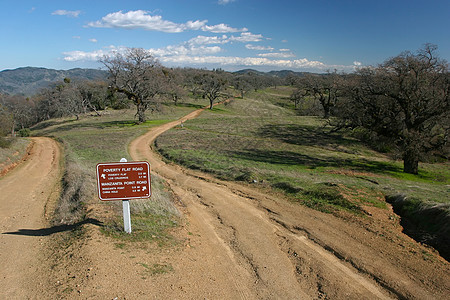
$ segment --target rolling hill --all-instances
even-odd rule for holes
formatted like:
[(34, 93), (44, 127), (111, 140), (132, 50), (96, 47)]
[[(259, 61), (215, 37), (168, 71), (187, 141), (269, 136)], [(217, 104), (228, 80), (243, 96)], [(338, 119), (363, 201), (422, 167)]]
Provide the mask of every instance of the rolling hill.
[(24, 67), (11, 70), (5, 70), (0, 72), (0, 93), (13, 94), (20, 94), (28, 96), (36, 93), (41, 89), (46, 87), (53, 82), (60, 81), (67, 77), (73, 79), (86, 79), (90, 80), (97, 79), (106, 79), (107, 75), (106, 71), (94, 69), (84, 69), (78, 68), (67, 70), (58, 70), (33, 67)]
[[(99, 79), (106, 79), (108, 74), (107, 71), (96, 69), (87, 69), (77, 68), (66, 70), (59, 70), (35, 67), (24, 67), (16, 69), (0, 71), (0, 93), (8, 94), (12, 95), (17, 94), (21, 94), (26, 96), (30, 96), (38, 92), (39, 90), (48, 86), (54, 82), (61, 81), (66, 77), (73, 80), (82, 79), (92, 80)], [(244, 69), (233, 73), (238, 74), (246, 74), (251, 73), (263, 76), (286, 78), (288, 75), (305, 76), (308, 72), (296, 72), (289, 70), (263, 72), (251, 69)]]
[(307, 72), (295, 72), (291, 70), (283, 70), (277, 71), (263, 72), (252, 69), (244, 69), (232, 73), (236, 74), (240, 74), (242, 75), (252, 73), (258, 75), (276, 77), (284, 78), (290, 75), (293, 75), (301, 77), (311, 73)]

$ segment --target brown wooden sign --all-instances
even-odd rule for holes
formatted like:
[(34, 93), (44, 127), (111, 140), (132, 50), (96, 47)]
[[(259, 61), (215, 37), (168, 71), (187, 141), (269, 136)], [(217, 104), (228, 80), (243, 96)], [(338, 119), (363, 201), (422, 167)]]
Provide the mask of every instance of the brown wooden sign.
[(151, 197), (150, 170), (150, 166), (148, 162), (123, 162), (119, 163), (101, 163), (97, 164), (97, 176), (98, 194), (100, 199), (105, 201), (110, 200), (125, 200), (147, 198)]

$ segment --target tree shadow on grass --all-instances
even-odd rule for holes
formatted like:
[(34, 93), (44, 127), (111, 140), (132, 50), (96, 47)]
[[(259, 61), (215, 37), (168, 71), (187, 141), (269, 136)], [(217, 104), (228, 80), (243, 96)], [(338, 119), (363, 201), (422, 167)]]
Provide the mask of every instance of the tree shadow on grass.
[(68, 123), (76, 122), (75, 121), (75, 119), (70, 119), (68, 120), (52, 120), (41, 122), (31, 127), (31, 128), (33, 131), (45, 129), (52, 126), (61, 125)]
[(344, 137), (341, 133), (333, 132), (327, 132), (324, 128), (294, 124), (279, 124), (277, 125), (266, 125), (259, 128), (257, 134), (262, 137), (270, 138), (274, 138), (290, 144), (309, 146), (318, 146), (341, 145), (345, 145), (347, 146), (360, 143), (356, 140)]
[(191, 108), (200, 109), (205, 107), (207, 105), (205, 104), (197, 104), (182, 102), (178, 102), (177, 104), (173, 103), (165, 103), (164, 105), (168, 106), (181, 107)]
[(89, 218), (82, 221), (72, 224), (65, 224), (53, 226), (48, 228), (34, 229), (20, 229), (14, 232), (5, 232), (1, 234), (31, 236), (48, 236), (56, 233), (75, 230), (85, 224), (91, 224), (103, 227), (103, 222), (93, 218)]
[[(140, 125), (134, 120), (123, 120), (119, 121), (97, 122), (76, 122), (69, 124), (63, 125), (50, 129), (41, 134), (48, 135), (60, 132), (65, 132), (78, 129), (87, 129), (89, 128), (94, 129), (119, 128), (130, 127)], [(146, 123), (141, 123), (144, 124)]]
[(325, 159), (294, 152), (288, 151), (263, 150), (261, 149), (245, 149), (241, 151), (231, 151), (231, 156), (241, 159), (257, 162), (267, 163), (281, 165), (297, 165), (306, 166), (307, 168), (314, 169), (320, 167), (330, 167), (341, 168), (343, 167), (355, 170), (375, 173), (398, 172), (402, 172), (402, 168), (385, 162), (371, 161), (364, 159), (346, 159), (334, 157), (328, 157)]

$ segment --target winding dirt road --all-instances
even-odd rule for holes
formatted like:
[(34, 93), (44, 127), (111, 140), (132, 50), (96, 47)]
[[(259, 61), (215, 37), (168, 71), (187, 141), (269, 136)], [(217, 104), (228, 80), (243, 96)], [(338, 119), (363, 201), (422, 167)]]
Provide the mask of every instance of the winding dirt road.
[[(45, 138), (34, 139), (33, 153), (28, 161), (0, 180), (0, 261), (0, 299), (267, 299), (446, 299), (450, 293), (450, 264), (435, 253), (417, 243), (402, 233), (397, 219), (391, 217), (393, 212), (373, 209), (371, 218), (348, 220), (318, 212), (288, 201), (280, 195), (264, 193), (249, 186), (218, 180), (211, 176), (172, 164), (166, 164), (152, 148), (153, 142), (160, 134), (189, 119), (197, 117), (203, 110), (198, 110), (177, 121), (153, 128), (130, 144), (129, 151), (134, 160), (149, 160), (153, 173), (165, 178), (178, 200), (186, 223), (173, 232), (183, 244), (172, 247), (159, 247), (148, 242), (143, 248), (136, 244), (130, 245), (107, 237), (99, 231), (98, 222), (84, 224), (84, 238), (70, 238), (69, 242), (47, 241), (44, 216), (46, 208), (57, 193), (56, 184), (59, 174), (58, 164), (59, 152), (55, 142)], [(89, 214), (95, 218), (110, 213), (114, 208), (95, 199), (88, 206)], [(44, 250), (42, 244), (55, 245), (59, 247), (46, 248), (53, 258), (39, 252)], [(41, 271), (50, 264), (52, 269)]]
[(409, 238), (403, 235), (398, 227), (388, 241), (383, 235), (332, 216), (314, 211), (262, 193), (245, 186), (218, 180), (210, 176), (165, 163), (151, 148), (153, 141), (163, 132), (189, 119), (196, 117), (202, 111), (196, 111), (182, 119), (156, 128), (133, 141), (128, 149), (134, 160), (148, 160), (154, 172), (166, 179), (175, 193), (186, 206), (190, 223), (202, 238), (201, 247), (189, 254), (201, 259), (196, 266), (179, 264), (178, 271), (187, 277), (186, 282), (197, 282), (197, 287), (188, 298), (202, 298), (212, 282), (201, 281), (196, 268), (202, 266), (201, 272), (208, 272), (208, 277), (214, 278), (214, 284), (225, 298), (260, 299), (306, 299), (311, 298), (352, 299), (427, 298), (446, 294), (449, 290), (449, 265), (444, 261), (431, 266), (404, 249), (402, 242), (410, 242)]
[(44, 244), (48, 238), (42, 234), (47, 226), (46, 215), (46, 209), (51, 210), (51, 206), (58, 195), (58, 185), (60, 177), (59, 161), (60, 157), (60, 151), (56, 142), (49, 138), (32, 138), (33, 145), (27, 160), (5, 176), (0, 179), (0, 260), (1, 264), (0, 271), (0, 299), (29, 299), (37, 297), (36, 291), (41, 279), (40, 275), (42, 270), (44, 257), (41, 252)]

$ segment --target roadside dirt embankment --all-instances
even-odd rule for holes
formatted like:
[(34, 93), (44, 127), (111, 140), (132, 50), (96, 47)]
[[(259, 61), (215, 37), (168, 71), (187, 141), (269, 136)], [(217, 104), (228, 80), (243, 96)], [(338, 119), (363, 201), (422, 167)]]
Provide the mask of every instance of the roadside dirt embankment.
[(417, 241), (431, 246), (438, 250), (441, 256), (450, 262), (450, 205), (446, 203), (430, 205), (417, 200), (408, 198), (404, 195), (394, 195), (386, 197), (386, 201), (392, 204), (394, 210), (401, 218), (401, 224), (404, 230), (404, 233), (412, 237)]

